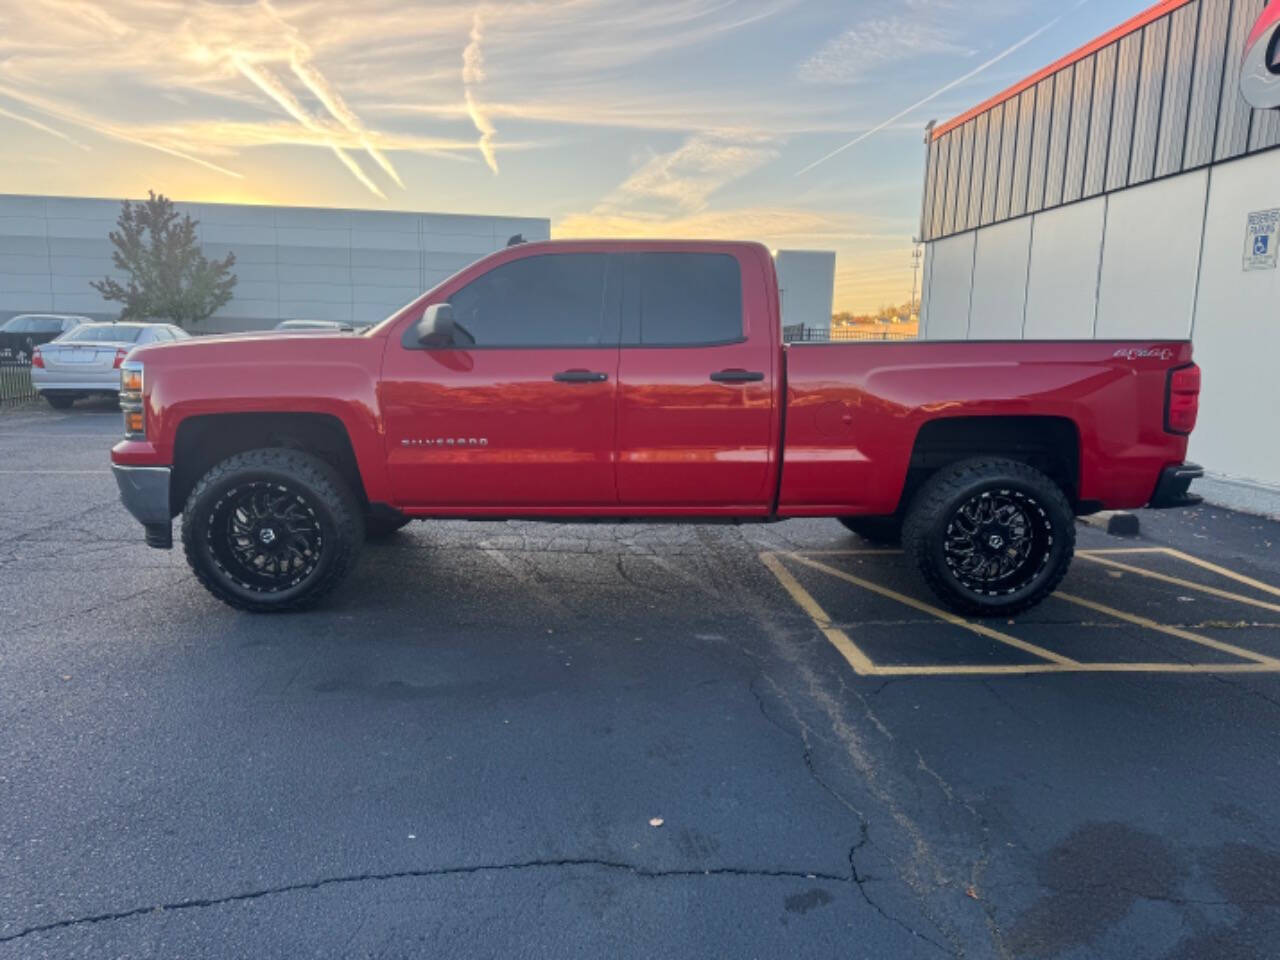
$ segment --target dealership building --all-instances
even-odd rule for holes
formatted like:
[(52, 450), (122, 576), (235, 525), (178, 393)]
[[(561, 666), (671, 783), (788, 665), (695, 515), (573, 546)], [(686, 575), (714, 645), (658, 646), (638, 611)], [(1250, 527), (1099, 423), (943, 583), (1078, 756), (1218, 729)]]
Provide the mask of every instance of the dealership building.
[[(193, 332), (221, 332), (269, 327), (283, 319), (299, 318), (333, 320), (360, 325), (376, 322), (469, 263), (504, 246), (517, 233), (529, 241), (549, 238), (549, 219), (178, 202), (177, 209), (197, 220), (202, 251), (212, 260), (234, 251), (237, 282), (232, 301), (212, 318), (194, 326)], [(120, 305), (102, 300), (89, 281), (117, 275), (108, 234), (115, 229), (122, 203), (117, 199), (0, 195), (0, 321), (18, 313), (51, 312), (107, 319), (119, 316)]]
[(1192, 339), (1204, 376), (1199, 421), (1189, 454), (1211, 473), (1204, 489), (1215, 500), (1280, 512), (1280, 445), (1274, 420), (1280, 405), (1280, 272), (1277, 268), (1280, 212), (1280, 0), (1167, 0), (942, 126), (930, 124), (920, 240), (926, 245), (920, 335), (928, 339)]

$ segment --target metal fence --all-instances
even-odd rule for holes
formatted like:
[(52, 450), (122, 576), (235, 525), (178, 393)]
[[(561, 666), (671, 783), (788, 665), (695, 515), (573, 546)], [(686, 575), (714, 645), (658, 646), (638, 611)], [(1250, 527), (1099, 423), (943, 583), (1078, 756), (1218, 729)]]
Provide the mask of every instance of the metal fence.
[(32, 384), (29, 361), (4, 358), (0, 360), (0, 407), (14, 406), (38, 399)]
[(918, 339), (916, 334), (883, 329), (873, 330), (842, 328), (829, 329), (825, 328), (813, 328), (802, 325), (792, 325), (783, 328), (783, 342), (835, 342), (858, 341), (904, 341)]

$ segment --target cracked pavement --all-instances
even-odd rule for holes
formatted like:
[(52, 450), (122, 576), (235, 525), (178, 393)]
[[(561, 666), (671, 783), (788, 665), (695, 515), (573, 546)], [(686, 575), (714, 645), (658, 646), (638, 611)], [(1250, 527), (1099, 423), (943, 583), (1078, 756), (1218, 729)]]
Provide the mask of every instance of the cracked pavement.
[[(1268, 958), (1280, 941), (1280, 751), (1280, 676), (1076, 674), (996, 677), (857, 677), (757, 559), (761, 550), (841, 549), (859, 544), (831, 520), (740, 527), (422, 523), (365, 552), (355, 574), (323, 609), (288, 617), (253, 617), (224, 608), (195, 584), (179, 554), (149, 550), (117, 500), (104, 455), (118, 432), (118, 413), (103, 404), (81, 404), (66, 414), (30, 407), (0, 413), (0, 957), (687, 957)], [(1149, 537), (1280, 583), (1279, 524), (1208, 510), (1142, 517)], [(1147, 604), (1144, 615), (1193, 625), (1280, 654), (1275, 615), (1245, 617), (1165, 591), (1145, 594), (1095, 568), (1072, 589)], [(852, 637), (902, 637), (942, 658), (959, 643), (953, 629), (882, 599), (806, 580)], [(1024, 619), (1040, 639), (1149, 646), (1157, 641), (1050, 606)], [(858, 575), (909, 585), (896, 558), (866, 557)], [(1081, 529), (1081, 545), (1106, 545), (1101, 533)]]

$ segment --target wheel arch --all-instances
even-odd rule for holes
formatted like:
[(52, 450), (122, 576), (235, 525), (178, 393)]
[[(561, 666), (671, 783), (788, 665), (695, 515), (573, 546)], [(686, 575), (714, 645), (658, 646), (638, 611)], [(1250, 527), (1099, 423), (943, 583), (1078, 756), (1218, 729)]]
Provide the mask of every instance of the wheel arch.
[(1026, 463), (1050, 477), (1061, 489), (1074, 510), (1083, 509), (1079, 496), (1081, 469), (1081, 438), (1079, 426), (1068, 417), (1039, 415), (980, 415), (935, 418), (922, 424), (915, 437), (898, 510), (905, 510), (920, 487), (936, 472), (959, 461), (982, 457), (1001, 457)]
[(359, 466), (347, 427), (336, 415), (325, 413), (290, 412), (237, 412), (195, 415), (185, 418), (178, 425), (174, 440), (170, 493), (171, 510), (176, 516), (197, 482), (211, 467), (234, 454), (265, 447), (280, 447), (302, 450), (317, 456), (333, 467), (363, 506), (367, 507), (368, 500)]

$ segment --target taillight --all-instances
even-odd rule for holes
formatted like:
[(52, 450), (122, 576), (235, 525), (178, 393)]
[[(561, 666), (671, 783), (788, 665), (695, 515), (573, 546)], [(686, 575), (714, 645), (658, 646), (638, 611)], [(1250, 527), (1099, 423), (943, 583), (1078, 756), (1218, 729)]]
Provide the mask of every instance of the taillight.
[(124, 348), (118, 348), (116, 352), (113, 364), (113, 368), (118, 369), (128, 354), (128, 350)]
[(31, 364), (33, 368), (45, 369), (45, 365), (43, 360), (42, 353), (39, 347), (35, 347), (32, 352), (31, 359)]
[(1198, 412), (1198, 400), (1201, 387), (1201, 370), (1196, 364), (1190, 364), (1170, 371), (1168, 377), (1165, 420), (1165, 431), (1180, 434), (1189, 434), (1195, 428)]

